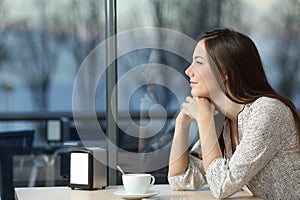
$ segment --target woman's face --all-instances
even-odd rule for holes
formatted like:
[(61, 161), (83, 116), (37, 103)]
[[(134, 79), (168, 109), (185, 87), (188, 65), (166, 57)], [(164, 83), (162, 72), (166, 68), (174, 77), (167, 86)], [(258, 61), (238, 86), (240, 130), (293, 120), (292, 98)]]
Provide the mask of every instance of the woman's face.
[(214, 88), (215, 88), (212, 83), (216, 80), (210, 65), (208, 55), (205, 49), (205, 45), (204, 40), (200, 40), (195, 48), (193, 55), (193, 60), (190, 66), (186, 69), (185, 74), (190, 77), (191, 95), (194, 97), (204, 97), (211, 98), (211, 92), (213, 92)]

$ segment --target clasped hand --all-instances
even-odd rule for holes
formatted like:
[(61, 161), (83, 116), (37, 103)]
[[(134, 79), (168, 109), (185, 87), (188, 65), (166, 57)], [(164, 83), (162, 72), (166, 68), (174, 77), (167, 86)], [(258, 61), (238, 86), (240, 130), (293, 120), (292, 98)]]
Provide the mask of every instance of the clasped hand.
[(219, 113), (218, 112), (215, 108), (214, 104), (207, 98), (196, 97), (192, 97), (188, 96), (186, 99), (186, 103), (185, 101), (182, 105), (182, 109), (178, 117), (183, 121), (181, 122), (190, 123), (195, 120), (198, 121), (202, 119), (210, 118), (214, 115), (216, 115)]

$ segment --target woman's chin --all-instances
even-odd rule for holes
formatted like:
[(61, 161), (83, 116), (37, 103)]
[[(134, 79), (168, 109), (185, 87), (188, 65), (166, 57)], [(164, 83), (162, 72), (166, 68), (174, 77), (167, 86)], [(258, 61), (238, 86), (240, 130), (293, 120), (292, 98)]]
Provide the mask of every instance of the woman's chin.
[(196, 97), (205, 98), (209, 97), (209, 95), (197, 92), (196, 92), (192, 90), (191, 89), (191, 93), (192, 97)]
[(193, 90), (191, 90), (191, 96), (193, 97), (197, 97), (197, 93), (193, 92)]

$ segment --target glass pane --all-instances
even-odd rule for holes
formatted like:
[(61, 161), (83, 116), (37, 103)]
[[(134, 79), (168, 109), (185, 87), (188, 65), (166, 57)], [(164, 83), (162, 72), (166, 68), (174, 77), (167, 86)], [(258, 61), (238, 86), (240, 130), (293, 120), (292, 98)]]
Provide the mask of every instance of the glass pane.
[[(281, 93), (291, 98), (298, 108), (300, 108), (299, 99), (300, 80), (299, 59), (300, 48), (299, 27), (299, 1), (267, 1), (261, 2), (244, 0), (240, 1), (180, 0), (147, 0), (141, 1), (135, 0), (119, 1), (117, 3), (117, 28), (120, 39), (118, 43), (119, 61), (118, 59), (119, 106), (120, 112), (126, 116), (120, 123), (120, 149), (126, 150), (124, 158), (120, 155), (119, 163), (128, 171), (162, 171), (157, 176), (167, 176), (166, 169), (168, 158), (168, 152), (161, 153), (164, 148), (169, 149), (174, 127), (174, 120), (181, 104), (190, 91), (188, 83), (181, 79), (179, 74), (183, 75), (191, 59), (194, 46), (185, 41), (183, 35), (196, 42), (202, 32), (218, 27), (229, 27), (249, 35), (255, 42), (260, 52), (269, 79), (273, 87)], [(191, 145), (198, 138), (191, 133), (190, 140)], [(148, 119), (151, 114), (161, 116), (155, 119)], [(176, 73), (172, 74), (168, 69), (174, 69)], [(151, 153), (151, 158), (142, 153)], [(133, 160), (139, 163), (132, 167)], [(163, 113), (170, 116), (167, 120)], [(173, 37), (176, 31), (178, 32), (177, 37)], [(170, 89), (175, 85), (175, 92)], [(135, 125), (129, 126), (133, 120)], [(128, 158), (132, 154), (132, 161)], [(162, 178), (162, 182), (167, 180)]]
[[(66, 183), (67, 179), (60, 176), (60, 159), (56, 159), (53, 169), (49, 159), (54, 150), (63, 146), (62, 142), (66, 140), (79, 140), (77, 131), (72, 120), (72, 99), (74, 84), (77, 73), (82, 66), (83, 62), (90, 54), (105, 38), (105, 23), (104, 0), (88, 0), (84, 1), (78, 0), (0, 0), (0, 102), (0, 110), (1, 116), (0, 131), (27, 129), (36, 129), (33, 147), (34, 156), (15, 156), (15, 177), (16, 185), (49, 185)], [(88, 99), (93, 95), (96, 100), (94, 106), (98, 115), (103, 115), (106, 109), (105, 92), (105, 75), (101, 76), (95, 92), (92, 86), (92, 78), (95, 73), (95, 68), (89, 68), (83, 78), (83, 84), (79, 85), (78, 102), (84, 108)], [(89, 126), (87, 122), (80, 128), (91, 135), (82, 137), (94, 137), (94, 128)], [(36, 179), (32, 182), (28, 182), (33, 172), (38, 172)], [(71, 135), (64, 135), (66, 132)]]
[[(3, 1), (1, 3), (1, 44), (1, 74), (0, 78), (2, 103), (0, 106), (0, 111), (4, 112), (21, 111), (71, 111), (72, 107), (72, 92), (75, 75), (81, 64), (85, 58), (93, 48), (103, 40), (105, 35), (104, 26), (104, 2), (100, 0), (90, 0), (86, 1), (72, 0), (56, 1), (38, 0), (20, 1), (22, 0)], [(90, 93), (88, 80), (86, 85), (82, 86), (85, 92)], [(87, 74), (87, 81), (89, 78), (90, 74)]]

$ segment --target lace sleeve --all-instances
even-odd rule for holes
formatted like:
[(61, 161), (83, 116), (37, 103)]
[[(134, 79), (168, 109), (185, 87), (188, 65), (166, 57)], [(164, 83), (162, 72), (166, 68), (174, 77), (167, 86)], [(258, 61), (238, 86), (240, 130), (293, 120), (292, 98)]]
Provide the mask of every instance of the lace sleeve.
[(182, 174), (174, 176), (168, 176), (168, 180), (170, 185), (173, 190), (194, 190), (198, 189), (204, 185), (207, 184), (203, 165), (201, 157), (201, 151), (200, 146), (198, 141), (193, 147), (189, 155), (189, 164), (187, 170)]

